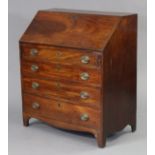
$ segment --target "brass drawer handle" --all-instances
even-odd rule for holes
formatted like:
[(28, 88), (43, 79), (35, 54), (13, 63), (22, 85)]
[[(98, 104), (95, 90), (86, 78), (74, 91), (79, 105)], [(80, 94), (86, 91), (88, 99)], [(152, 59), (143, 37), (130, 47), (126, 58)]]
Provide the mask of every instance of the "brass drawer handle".
[(82, 56), (81, 58), (81, 62), (84, 64), (88, 64), (90, 59), (89, 56)]
[(35, 102), (33, 103), (32, 104), (32, 108), (37, 110), (37, 109), (41, 108), (40, 107), (39, 103)]
[(30, 55), (32, 56), (36, 56), (38, 54), (38, 50), (36, 49), (30, 49)]
[(89, 118), (88, 114), (82, 114), (80, 118), (82, 122), (83, 121), (88, 121), (89, 119)]
[(82, 92), (81, 91), (80, 96), (82, 99), (85, 99), (89, 98), (89, 94), (86, 92)]
[(38, 70), (40, 68), (36, 65), (32, 65), (31, 68), (32, 71), (34, 72)]
[(39, 83), (35, 82), (32, 83), (32, 88), (35, 89), (37, 89), (39, 87)]
[(80, 74), (81, 79), (84, 80), (88, 80), (89, 78), (89, 74), (85, 72), (84, 72)]

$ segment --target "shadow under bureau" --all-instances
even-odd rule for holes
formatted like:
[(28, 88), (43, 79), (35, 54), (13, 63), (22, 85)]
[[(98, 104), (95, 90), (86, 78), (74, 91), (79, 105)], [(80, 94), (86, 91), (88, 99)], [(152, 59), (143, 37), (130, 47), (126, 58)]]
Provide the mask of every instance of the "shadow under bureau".
[(104, 147), (107, 135), (114, 133), (121, 130), (127, 125), (131, 125), (132, 132), (136, 130), (136, 64), (137, 14), (115, 13), (93, 12), (89, 12), (65, 10), (56, 10), (52, 9), (38, 12), (20, 40), (20, 51), (21, 73), (23, 112), (23, 121), (25, 126), (29, 126), (29, 119), (33, 117), (48, 123), (59, 128), (92, 133), (96, 138), (99, 147)]

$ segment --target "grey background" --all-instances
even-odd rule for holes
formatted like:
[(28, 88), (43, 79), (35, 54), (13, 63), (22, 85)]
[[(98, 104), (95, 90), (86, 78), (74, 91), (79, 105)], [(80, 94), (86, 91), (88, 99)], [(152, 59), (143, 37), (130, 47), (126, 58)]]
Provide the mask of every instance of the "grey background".
[[(51, 154), (56, 155), (66, 155), (70, 154), (81, 155), (99, 155), (104, 154), (117, 155), (146, 155), (146, 84), (146, 19), (146, 0), (36, 0), (9, 0), (9, 155), (47, 155)], [(19, 60), (18, 40), (27, 27), (37, 11), (41, 9), (48, 9), (50, 8), (65, 8), (85, 10), (103, 11), (126, 12), (131, 12), (138, 13), (138, 67), (138, 72), (137, 89), (138, 93), (137, 100), (138, 105), (137, 110), (137, 131), (132, 134), (129, 127), (127, 127), (121, 132), (112, 137), (107, 139), (107, 146), (103, 149), (99, 149), (96, 144), (96, 140), (92, 137), (86, 134), (77, 134), (68, 132), (61, 130), (56, 129), (38, 121), (33, 119), (31, 121), (31, 125), (27, 128), (22, 126), (21, 100), (20, 83)]]

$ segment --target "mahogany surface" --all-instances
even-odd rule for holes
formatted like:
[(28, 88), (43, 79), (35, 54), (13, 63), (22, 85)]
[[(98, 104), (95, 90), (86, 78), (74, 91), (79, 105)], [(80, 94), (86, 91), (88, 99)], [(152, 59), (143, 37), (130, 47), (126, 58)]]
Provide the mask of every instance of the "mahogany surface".
[[(84, 86), (76, 82), (69, 83), (71, 82), (58, 81), (50, 80), (50, 81), (42, 79), (25, 77), (23, 79), (23, 86), (24, 92), (29, 93), (40, 96), (53, 99), (54, 98), (61, 100), (66, 100), (69, 102), (76, 103), (74, 104), (79, 104), (82, 106), (89, 106), (95, 108), (97, 108), (101, 107), (99, 105), (101, 96), (100, 92), (101, 88), (96, 88), (88, 86)], [(85, 91), (89, 93), (89, 98), (87, 99), (81, 99), (80, 97), (80, 93), (83, 91)], [(39, 87), (40, 88), (34, 89), (32, 87), (32, 82), (36, 82), (40, 84)], [(59, 88), (58, 86), (59, 83)]]
[[(44, 11), (39, 11), (28, 28), (22, 36), (20, 40), (20, 54), (21, 76), (23, 115), (23, 124), (28, 127), (30, 118), (36, 118), (57, 127), (71, 130), (88, 132), (94, 135), (97, 141), (99, 147), (104, 147), (106, 143), (106, 137), (111, 134), (121, 130), (127, 125), (131, 126), (132, 131), (136, 131), (136, 87), (137, 35), (137, 14), (117, 13), (91, 12), (86, 12), (59, 10), (48, 10)], [(89, 77), (84, 80), (82, 73), (87, 73)], [(89, 58), (85, 64), (83, 60), (86, 57)], [(31, 54), (35, 48), (36, 54)], [(83, 98), (83, 93), (86, 93), (86, 98)], [(34, 83), (40, 84), (35, 87)]]

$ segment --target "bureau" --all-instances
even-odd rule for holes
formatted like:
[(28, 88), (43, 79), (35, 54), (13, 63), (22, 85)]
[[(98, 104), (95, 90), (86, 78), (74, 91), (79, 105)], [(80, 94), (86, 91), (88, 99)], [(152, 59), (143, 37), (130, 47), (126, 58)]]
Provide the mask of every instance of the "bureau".
[(21, 78), (22, 92), (22, 100), (23, 120), (24, 126), (29, 126), (29, 118), (35, 118), (48, 123), (56, 127), (75, 131), (86, 132), (93, 134), (97, 141), (99, 147), (105, 146), (107, 136), (123, 129), (125, 126), (130, 125), (133, 132), (136, 128), (136, 59), (137, 37), (137, 14), (119, 13), (91, 12), (51, 9), (53, 10), (38, 11), (33, 20), (21, 38), (19, 43), (20, 49)]

